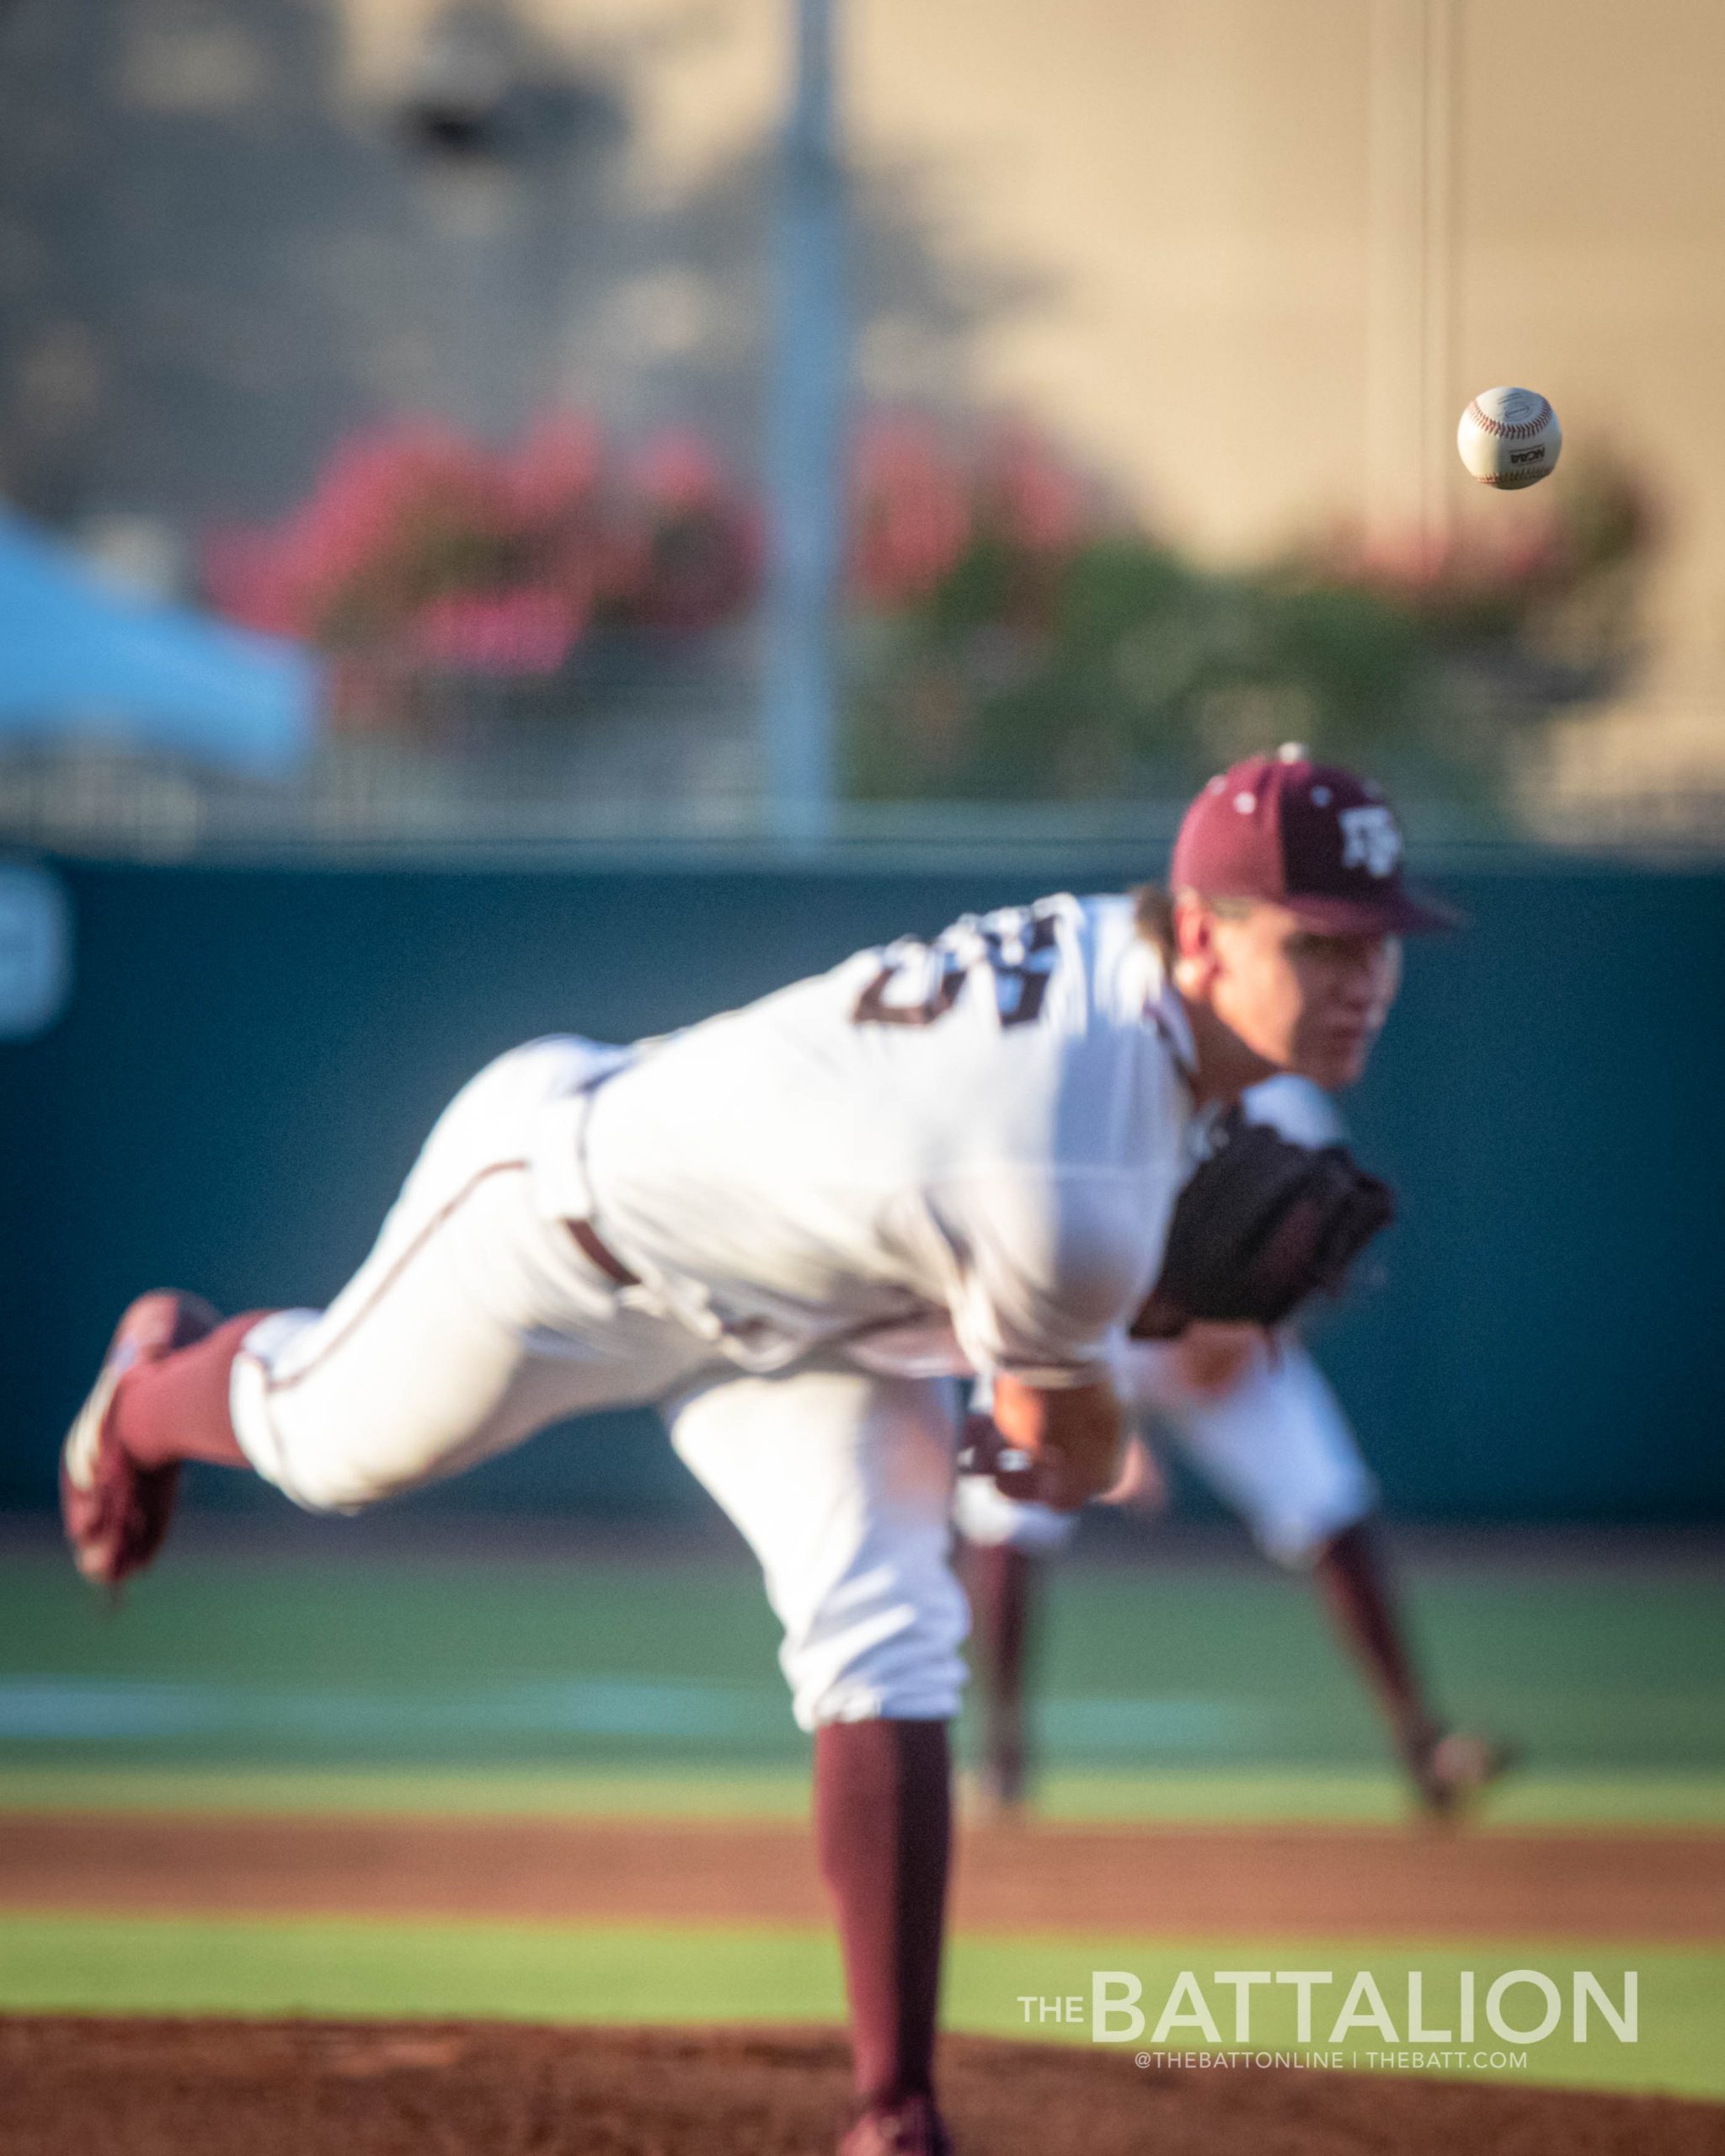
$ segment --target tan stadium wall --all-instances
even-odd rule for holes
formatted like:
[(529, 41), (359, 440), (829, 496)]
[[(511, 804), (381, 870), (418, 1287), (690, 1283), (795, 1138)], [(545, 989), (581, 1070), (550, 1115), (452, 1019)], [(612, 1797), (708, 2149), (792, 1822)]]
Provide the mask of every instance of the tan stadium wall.
[[(1564, 416), (1572, 460), (1601, 445), (1635, 462), (1667, 509), (1669, 539), (1653, 598), (1650, 661), (1627, 740), (1674, 766), (1725, 756), (1713, 715), (1725, 671), (1725, 424), (1716, 389), (1725, 294), (1717, 270), (1725, 216), (1725, 12), (1685, 0), (843, 0), (844, 110), (859, 195), (857, 379), (872, 397), (1023, 407), (1067, 439), (1178, 534), (1219, 558), (1257, 554), (1333, 518), (1523, 516), (1523, 504), (1477, 499), (1447, 447), (1466, 394), (1506, 378), (1544, 388)], [(765, 294), (761, 162), (786, 77), (789, 0), (517, 0), (512, 13), (593, 92), (592, 141), (558, 173), (463, 189), (409, 170), (380, 131), (419, 61), (439, 0), (91, 0), (74, 11), (24, 0), (1, 25), (0, 113), (61, 108), (59, 165), (31, 163), (32, 130), (0, 129), (0, 298), (12, 302), (0, 378), (0, 483), (56, 515), (265, 504), (292, 494), (328, 435), (363, 413), (409, 403), (499, 429), (558, 395), (595, 402), (629, 425), (686, 410), (749, 456), (758, 429)], [(227, 353), (224, 395), (177, 401), (170, 370)], [(275, 234), (281, 268), (258, 289), (246, 281), (248, 217)], [(27, 269), (60, 229), (71, 244), (54, 274)], [(67, 157), (107, 99), (117, 124)]]

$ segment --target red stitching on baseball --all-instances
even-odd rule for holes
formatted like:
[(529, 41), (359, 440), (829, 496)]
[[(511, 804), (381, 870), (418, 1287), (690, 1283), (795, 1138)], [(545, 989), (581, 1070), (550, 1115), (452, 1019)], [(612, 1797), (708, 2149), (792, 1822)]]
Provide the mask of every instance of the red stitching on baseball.
[(1539, 416), (1535, 420), (1511, 424), (1493, 419), (1482, 411), (1477, 398), (1469, 404), (1468, 415), (1482, 430), (1490, 435), (1513, 440), (1528, 440), (1541, 432), (1554, 415), (1547, 400), (1541, 396)]

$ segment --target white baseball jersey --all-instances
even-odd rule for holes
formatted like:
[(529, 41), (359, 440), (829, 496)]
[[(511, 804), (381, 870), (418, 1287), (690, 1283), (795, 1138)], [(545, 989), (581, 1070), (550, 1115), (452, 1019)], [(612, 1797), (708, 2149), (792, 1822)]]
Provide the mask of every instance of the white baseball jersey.
[(1126, 899), (1062, 896), (959, 922), (930, 944), (905, 939), (643, 1049), (585, 1103), (546, 1124), (536, 1166), (569, 1214), (590, 1215), (654, 1300), (746, 1368), (770, 1371), (825, 1343), (872, 1367), (917, 1373), (1009, 1370), (1038, 1385), (1075, 1384), (1107, 1374), (1123, 1326), (1159, 1273), (1169, 1213), (1187, 1171), (1192, 1048), (1184, 1014)]
[[(1288, 1566), (1306, 1563), (1339, 1530), (1365, 1515), (1376, 1502), (1376, 1488), (1341, 1406), (1306, 1349), (1287, 1331), (1274, 1350), (1257, 1350), (1233, 1387), (1220, 1396), (1194, 1392), (1187, 1383), (1172, 1344), (1126, 1341), (1116, 1364), (1115, 1382), (1129, 1410), (1155, 1414), (1162, 1433), (1247, 1524), (1266, 1553)], [(954, 1518), (965, 1539), (985, 1545), (1007, 1542), (1029, 1553), (1049, 1555), (1064, 1546), (1076, 1529), (1079, 1516), (1005, 1496), (985, 1474), (959, 1477)], [(1332, 1098), (1308, 1079), (1286, 1073), (1249, 1088), (1240, 1102), (1248, 1120), (1269, 1126), (1292, 1142), (1316, 1148), (1345, 1139), (1345, 1124)], [(974, 1404), (986, 1408), (987, 1389), (980, 1386)]]

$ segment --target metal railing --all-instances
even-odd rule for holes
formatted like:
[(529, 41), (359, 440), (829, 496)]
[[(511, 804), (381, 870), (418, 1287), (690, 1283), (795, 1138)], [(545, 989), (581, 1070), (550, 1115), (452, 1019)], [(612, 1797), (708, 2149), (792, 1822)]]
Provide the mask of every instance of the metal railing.
[[(164, 862), (323, 855), (334, 859), (547, 856), (656, 846), (781, 851), (750, 729), (711, 712), (683, 711), (585, 726), (577, 736), (430, 749), (363, 737), (326, 744), (289, 780), (242, 779), (109, 744), (0, 753), (0, 846), (71, 856)], [(1616, 783), (1552, 785), (1535, 774), (1493, 798), (1461, 803), (1391, 785), (1415, 845), (1485, 846), (1725, 860), (1725, 776), (1658, 784), (1626, 771)], [(1172, 772), (1133, 798), (1087, 802), (869, 801), (840, 803), (821, 848), (1010, 849), (1167, 845), (1190, 790), (1189, 778)]]

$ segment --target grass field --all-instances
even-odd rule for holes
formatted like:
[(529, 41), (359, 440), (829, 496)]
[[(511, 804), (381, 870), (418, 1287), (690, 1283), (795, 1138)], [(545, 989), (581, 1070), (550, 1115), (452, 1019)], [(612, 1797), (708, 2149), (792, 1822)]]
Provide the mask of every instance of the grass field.
[[(0, 1777), (27, 1773), (399, 1774), (560, 1785), (566, 1776), (703, 1776), (765, 1792), (804, 1758), (774, 1662), (776, 1630), (745, 1563), (676, 1557), (294, 1562), (239, 1555), (179, 1556), (137, 1583), (118, 1618), (87, 1594), (56, 1550), (10, 1553), (0, 1566)], [(1071, 1567), (1053, 1594), (1042, 1668), (1042, 1734), (1060, 1802), (1139, 1804), (1188, 1787), (1207, 1809), (1216, 1789), (1275, 1780), (1343, 1803), (1364, 1802), (1384, 1770), (1379, 1728), (1303, 1584), (1258, 1566), (1108, 1566)], [(1459, 1716), (1514, 1734), (1526, 1747), (1530, 1787), (1603, 1806), (1706, 1808), (1725, 1780), (1725, 1583), (1702, 1568), (1497, 1563), (1410, 1567), (1413, 1615), (1441, 1694)]]
[[(0, 2005), (13, 2010), (473, 2017), (595, 2023), (836, 2022), (842, 2013), (837, 1951), (827, 1934), (801, 1929), (354, 1923), (325, 1919), (229, 1921), (16, 1917), (0, 1920)], [(1407, 1970), (1423, 1972), (1429, 2026), (1456, 2031), (1460, 1971), (1477, 1971), (1479, 1993), (1506, 1970), (1538, 1968), (1569, 1995), (1573, 1969), (1591, 1969), (1618, 1999), (1625, 1967), (1639, 1972), (1641, 2026), (1632, 2047), (1616, 2042), (1601, 2024), (1578, 2046), (1565, 2020), (1546, 2043), (1519, 2047), (1524, 2063), (1496, 2070), (1552, 2084), (1652, 2089), (1725, 2100), (1725, 2066), (1717, 2038), (1725, 2022), (1725, 1969), (1718, 1955), (1603, 1941), (1596, 1949), (1519, 1940), (1480, 1951), (1412, 1943), (1391, 1949), (1332, 1940), (1154, 1940), (1085, 1936), (960, 1939), (953, 1944), (946, 1990), (946, 2025), (977, 2033), (1088, 2043), (1088, 2031), (1027, 2013), (1023, 1999), (1088, 1998), (1095, 1970), (1135, 1975), (1154, 2016), (1183, 1970), (1196, 1972), (1226, 2041), (1234, 1994), (1212, 1980), (1217, 1968), (1331, 1970), (1344, 1986), (1368, 1968), (1404, 2036)], [(1253, 2001), (1253, 2041), (1283, 2047), (1295, 2041), (1291, 1994)], [(1369, 2029), (1348, 2038), (1360, 2064), (1381, 2040)], [(1189, 2028), (1168, 2036), (1176, 2050), (1203, 2042)], [(1327, 2013), (1338, 2012), (1342, 1992), (1330, 1990)]]
[[(0, 1808), (591, 1814), (677, 1817), (798, 1816), (805, 1808), (804, 1745), (786, 1713), (770, 1619), (747, 1567), (718, 1556), (293, 1562), (232, 1552), (182, 1555), (143, 1582), (118, 1620), (84, 1597), (56, 1552), (24, 1549), (0, 1566)], [(1301, 1586), (1257, 1567), (1074, 1566), (1057, 1587), (1043, 1660), (1046, 1810), (1069, 1818), (1263, 1822), (1393, 1819), (1402, 1806), (1372, 1717)], [(0, 1917), (0, 2008), (451, 2014), (614, 2021), (832, 2019), (840, 2002), (833, 1945), (819, 1931), (265, 1919), (139, 1918), (16, 1909)], [(1494, 1804), (1488, 1825), (1725, 1826), (1725, 1586), (1696, 1567), (1541, 1561), (1419, 1565), (1408, 1582), (1418, 1630), (1443, 1694), (1456, 1710), (1525, 1742), (1528, 1769)], [(1725, 1955), (1642, 1940), (1452, 1942), (1115, 1939), (1065, 1935), (958, 1942), (948, 1997), (953, 2026), (1047, 2039), (1068, 2031), (1025, 2020), (1020, 1997), (1083, 1993), (1095, 1967), (1136, 1971), (1152, 2000), (1186, 1967), (1370, 1967), (1390, 1999), (1418, 1965), (1434, 1998), (1460, 1967), (1642, 1972), (1639, 2042), (1577, 2045), (1562, 2031), (1530, 2054), (1528, 2071), (1554, 2080), (1725, 2095)]]

